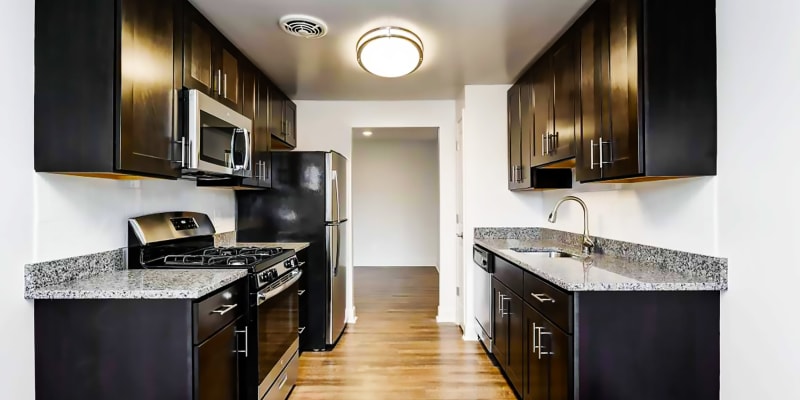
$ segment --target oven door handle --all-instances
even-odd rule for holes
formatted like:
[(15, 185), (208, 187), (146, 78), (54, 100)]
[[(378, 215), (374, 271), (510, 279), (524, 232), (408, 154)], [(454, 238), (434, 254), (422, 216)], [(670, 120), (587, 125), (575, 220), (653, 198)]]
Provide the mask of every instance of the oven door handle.
[(276, 296), (284, 291), (298, 281), (302, 275), (302, 271), (299, 271), (299, 273), (286, 282), (279, 286), (275, 288), (265, 289), (257, 293), (257, 305), (261, 305), (268, 300)]

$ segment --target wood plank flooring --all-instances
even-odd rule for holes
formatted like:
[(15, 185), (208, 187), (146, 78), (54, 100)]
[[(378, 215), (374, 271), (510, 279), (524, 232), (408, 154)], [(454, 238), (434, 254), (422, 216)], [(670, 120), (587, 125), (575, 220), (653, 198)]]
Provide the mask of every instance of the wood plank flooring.
[(438, 302), (438, 274), (435, 268), (422, 267), (408, 268), (359, 268), (354, 269), (355, 299), (358, 319), (356, 324), (350, 324), (334, 351), (326, 353), (302, 353), (298, 383), (289, 399), (294, 400), (439, 399), (443, 400), (516, 399), (497, 368), (493, 366), (477, 342), (466, 342), (461, 339), (460, 327), (450, 324), (437, 324), (435, 320)]

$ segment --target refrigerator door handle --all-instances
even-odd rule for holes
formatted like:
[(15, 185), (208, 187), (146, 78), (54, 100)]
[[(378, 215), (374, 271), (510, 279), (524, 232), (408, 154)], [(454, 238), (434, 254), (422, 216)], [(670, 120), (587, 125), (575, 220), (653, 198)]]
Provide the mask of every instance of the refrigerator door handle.
[(327, 242), (328, 249), (327, 249), (329, 273), (332, 278), (335, 277), (338, 272), (339, 244), (339, 228), (338, 224), (332, 224), (327, 227), (329, 231), (328, 244)]
[(338, 171), (334, 170), (332, 174), (333, 187), (335, 192), (335, 205), (337, 214), (335, 219), (337, 221), (341, 221), (341, 217), (342, 215), (340, 207), (340, 197), (339, 188)]

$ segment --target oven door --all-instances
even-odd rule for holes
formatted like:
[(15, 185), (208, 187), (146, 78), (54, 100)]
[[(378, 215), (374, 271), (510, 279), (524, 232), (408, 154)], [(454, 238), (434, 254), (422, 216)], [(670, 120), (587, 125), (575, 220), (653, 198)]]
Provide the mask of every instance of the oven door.
[(197, 90), (189, 90), (186, 94), (188, 151), (189, 156), (184, 165), (184, 173), (191, 175), (200, 175), (211, 174), (224, 175), (251, 176), (251, 142), (252, 121)]
[(294, 354), (290, 349), (296, 348), (299, 337), (298, 331), (299, 325), (299, 299), (298, 295), (299, 281), (302, 272), (298, 270), (293, 270), (277, 283), (269, 286), (258, 293), (257, 298), (257, 307), (258, 367), (258, 399), (262, 398), (267, 392), (291, 359)]

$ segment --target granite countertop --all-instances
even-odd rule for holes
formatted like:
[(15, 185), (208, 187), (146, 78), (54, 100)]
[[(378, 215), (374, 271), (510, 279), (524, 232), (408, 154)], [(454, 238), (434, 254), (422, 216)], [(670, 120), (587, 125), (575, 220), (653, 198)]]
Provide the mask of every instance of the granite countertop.
[(31, 299), (197, 299), (246, 276), (248, 272), (244, 269), (135, 269), (110, 272), (97, 275), (84, 279), (80, 279), (33, 289), (26, 293), (26, 298)]
[[(697, 262), (702, 263), (705, 256), (687, 254), (679, 260), (674, 260), (673, 264), (683, 265), (687, 266), (683, 271), (665, 268), (658, 263), (642, 260), (630, 259), (612, 255), (596, 254), (581, 256), (581, 248), (555, 240), (530, 238), (476, 238), (474, 242), (507, 260), (567, 291), (718, 291), (727, 289), (727, 280), (714, 273), (705, 273), (693, 263)], [(580, 256), (575, 258), (552, 258), (545, 256), (515, 251), (511, 249), (532, 250), (555, 250)]]
[(281, 247), (285, 249), (291, 249), (297, 252), (309, 247), (311, 243), (307, 242), (239, 242), (235, 245), (239, 246), (258, 247)]

